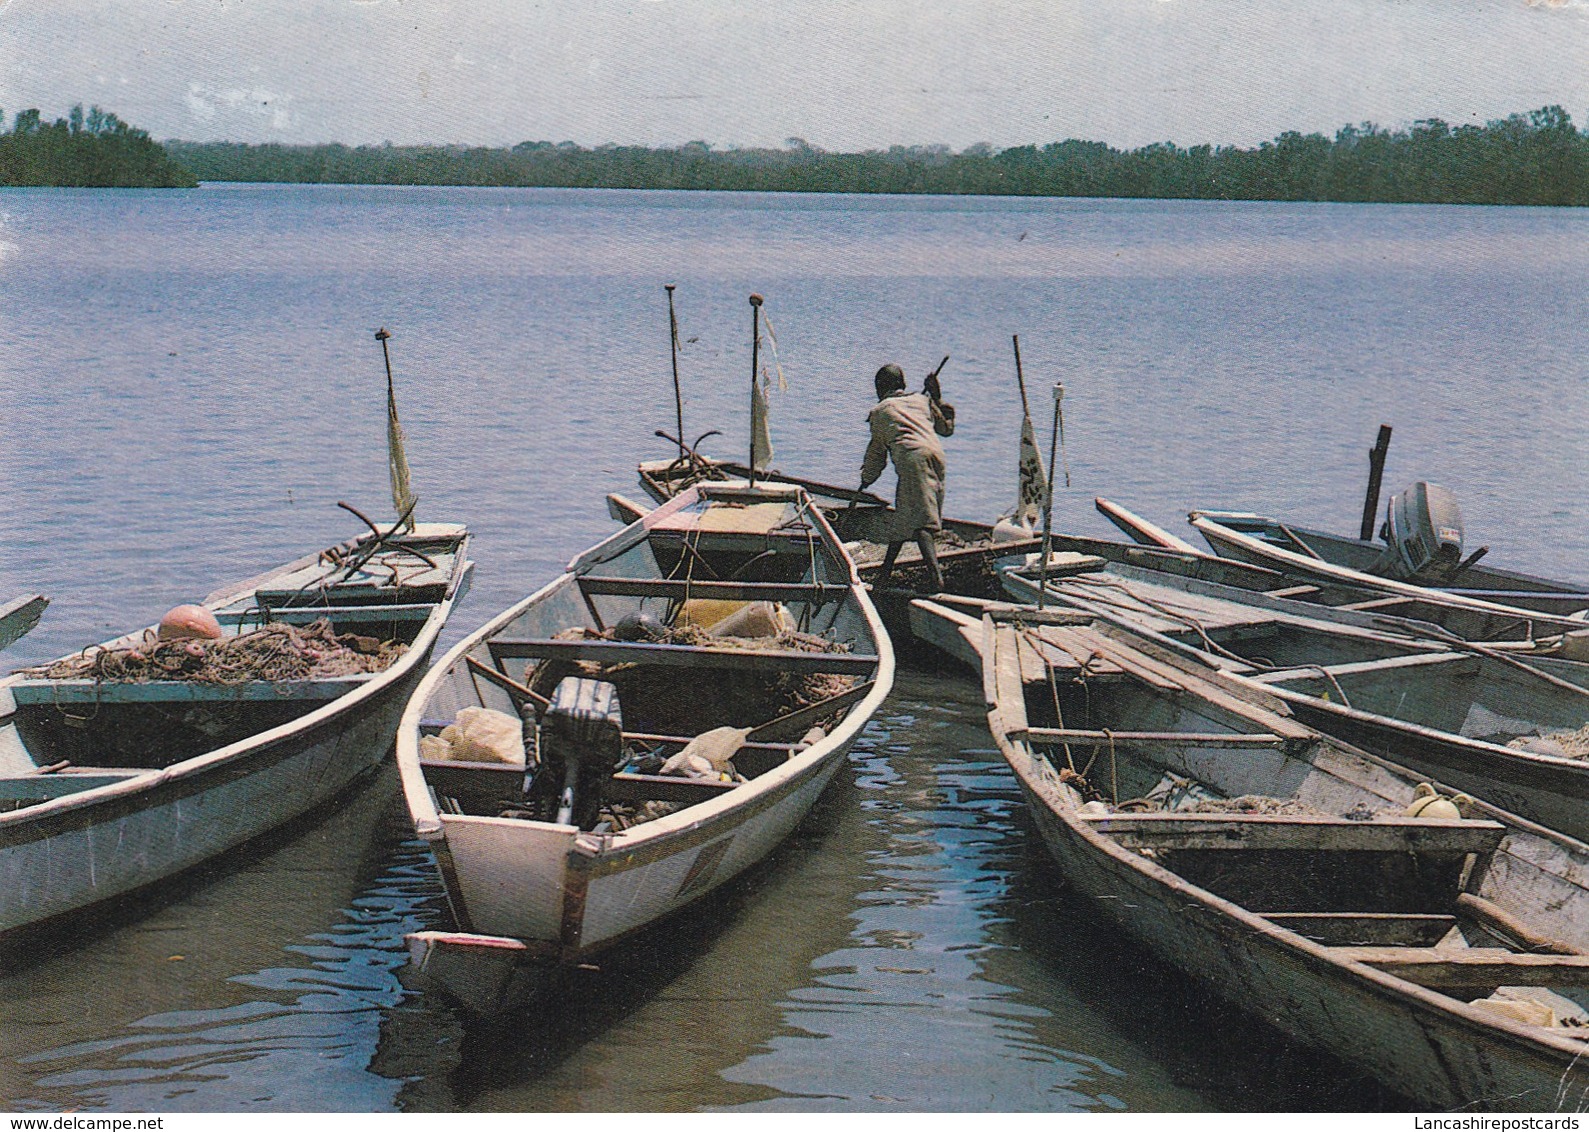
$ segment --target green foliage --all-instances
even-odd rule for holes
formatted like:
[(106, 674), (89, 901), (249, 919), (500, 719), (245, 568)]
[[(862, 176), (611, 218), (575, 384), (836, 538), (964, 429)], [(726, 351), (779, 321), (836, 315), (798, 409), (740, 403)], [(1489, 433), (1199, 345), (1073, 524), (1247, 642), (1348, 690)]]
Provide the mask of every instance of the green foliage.
[(95, 106), (85, 115), (80, 104), (73, 107), (68, 117), (45, 125), (37, 108), (17, 112), (10, 133), (0, 133), (0, 186), (165, 187), (192, 187), (198, 183), (189, 171), (171, 161), (164, 149), (143, 130), (135, 129), (114, 115)]
[(298, 146), (168, 142), (171, 155), (203, 180), (383, 184), (423, 184), (872, 193), (915, 193), (1215, 199), (1589, 205), (1589, 141), (1560, 106), (1550, 106), (1479, 126), (1452, 127), (1434, 118), (1405, 130), (1383, 130), (1370, 123), (1343, 127), (1334, 138), (1290, 132), (1252, 149), (1158, 143), (1128, 152), (1080, 139), (996, 151), (982, 142), (956, 154), (942, 146), (916, 146), (849, 154), (829, 153), (793, 137), (784, 149), (714, 149), (699, 140), (675, 149), (524, 142), (509, 149), (424, 146)]

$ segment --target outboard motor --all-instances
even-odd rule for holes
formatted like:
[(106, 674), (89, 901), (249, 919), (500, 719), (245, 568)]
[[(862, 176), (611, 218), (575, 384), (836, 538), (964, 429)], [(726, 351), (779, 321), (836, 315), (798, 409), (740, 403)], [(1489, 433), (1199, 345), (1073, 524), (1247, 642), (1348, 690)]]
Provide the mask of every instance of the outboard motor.
[(582, 677), (565, 677), (557, 685), (543, 714), (537, 732), (538, 764), (526, 789), (527, 798), (539, 818), (590, 830), (599, 822), (603, 783), (625, 764), (621, 713), (616, 686), (608, 682)]
[(1370, 572), (1398, 579), (1437, 583), (1446, 580), (1462, 562), (1463, 527), (1460, 510), (1453, 493), (1437, 484), (1419, 480), (1402, 492), (1392, 495), (1387, 506), (1386, 521), (1380, 533), (1388, 546)]

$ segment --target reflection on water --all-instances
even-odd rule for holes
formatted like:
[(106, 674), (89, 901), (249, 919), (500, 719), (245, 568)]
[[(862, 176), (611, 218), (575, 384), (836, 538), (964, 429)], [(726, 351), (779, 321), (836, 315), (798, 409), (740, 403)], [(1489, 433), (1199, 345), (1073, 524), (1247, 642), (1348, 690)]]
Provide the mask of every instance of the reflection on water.
[(458, 1111), (1173, 1110), (1397, 1107), (1370, 1084), (1210, 1003), (1182, 980), (1097, 925), (1088, 907), (1065, 897), (1026, 825), (1017, 787), (987, 744), (977, 688), (970, 681), (908, 673), (830, 790), (788, 844), (765, 866), (687, 915), (624, 945), (527, 1014), (490, 1026), (467, 1024), (450, 1005), (402, 987), (403, 933), (444, 922), (444, 909), (423, 845), (408, 839), (391, 772), (350, 806), (265, 856), (202, 882), (149, 916), (0, 980), (9, 1008), (0, 1032), (0, 1104), (17, 1109)]
[(0, 1104), (21, 1109), (103, 1108), (113, 1110), (390, 1109), (400, 1085), (367, 1073), (382, 1012), (404, 996), (393, 971), (407, 960), (401, 937), (430, 916), (437, 894), (428, 857), (418, 843), (400, 841), (406, 821), (396, 789), (395, 769), (387, 768), (346, 806), (259, 859), (187, 880), (187, 895), (165, 893), (172, 903), (80, 946), (0, 979), (7, 1006), (0, 1032)]

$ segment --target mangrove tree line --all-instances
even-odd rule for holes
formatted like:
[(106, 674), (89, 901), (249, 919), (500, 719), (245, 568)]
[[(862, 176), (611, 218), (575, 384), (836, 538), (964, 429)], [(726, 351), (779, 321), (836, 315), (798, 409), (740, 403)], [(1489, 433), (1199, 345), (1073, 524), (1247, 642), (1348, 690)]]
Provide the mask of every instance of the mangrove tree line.
[(115, 115), (94, 106), (86, 114), (79, 104), (65, 117), (46, 124), (37, 108), (17, 112), (10, 132), (0, 133), (0, 186), (169, 187), (192, 187), (198, 182), (188, 170), (171, 161), (162, 146), (152, 140), (146, 131), (132, 127)]
[(716, 149), (701, 141), (672, 149), (527, 141), (510, 149), (454, 146), (303, 146), (168, 142), (169, 152), (200, 179), (222, 181), (690, 189), (870, 193), (997, 194), (1055, 196), (1553, 205), (1589, 205), (1589, 141), (1560, 106), (1551, 106), (1480, 125), (1452, 126), (1434, 118), (1394, 131), (1367, 123), (1341, 128), (1334, 137), (1290, 132), (1255, 147), (1155, 144), (1127, 151), (1080, 139), (1002, 149), (978, 144), (956, 153), (943, 146), (897, 146), (884, 151), (832, 154), (792, 137), (783, 149)]

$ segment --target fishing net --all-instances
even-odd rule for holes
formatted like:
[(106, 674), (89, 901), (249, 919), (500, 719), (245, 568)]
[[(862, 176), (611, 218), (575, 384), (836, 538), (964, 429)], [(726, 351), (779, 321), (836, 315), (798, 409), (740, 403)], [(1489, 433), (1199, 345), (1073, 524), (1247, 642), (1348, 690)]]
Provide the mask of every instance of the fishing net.
[(383, 672), (407, 650), (403, 643), (350, 634), (338, 635), (328, 620), (322, 619), (305, 626), (274, 623), (235, 637), (214, 640), (156, 640), (150, 633), (137, 645), (119, 648), (96, 647), (41, 667), (23, 670), (28, 677), (52, 679), (90, 679), (99, 682), (141, 683), (180, 680), (222, 685), (256, 682), (279, 683)]
[(1225, 799), (1203, 799), (1193, 802), (1184, 808), (1186, 812), (1218, 814), (1245, 814), (1259, 816), (1301, 816), (1324, 817), (1332, 816), (1321, 810), (1292, 798), (1280, 798), (1258, 795), (1244, 795), (1233, 798)]
[(1589, 724), (1575, 730), (1564, 730), (1549, 732), (1539, 736), (1524, 736), (1513, 739), (1507, 744), (1509, 748), (1573, 759), (1589, 759)]

